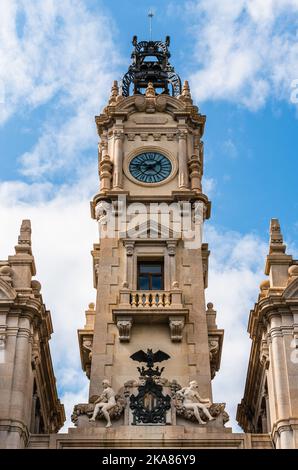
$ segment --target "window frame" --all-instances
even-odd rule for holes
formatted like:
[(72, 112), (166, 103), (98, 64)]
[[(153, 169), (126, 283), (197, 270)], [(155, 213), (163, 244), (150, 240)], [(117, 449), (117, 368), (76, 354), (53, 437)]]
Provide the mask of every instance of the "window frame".
[[(164, 258), (157, 258), (151, 259), (147, 258), (145, 259), (140, 258), (142, 259), (137, 259), (137, 290), (141, 290), (156, 291), (164, 290), (164, 281), (165, 283), (164, 274)], [(148, 270), (148, 273), (141, 273), (140, 271), (140, 267), (142, 264), (153, 265), (157, 265), (161, 267), (161, 272), (157, 274), (158, 273), (150, 273)], [(140, 289), (140, 276), (145, 274), (149, 276), (149, 289)], [(152, 278), (154, 277), (161, 277), (161, 288), (159, 289), (152, 289)]]

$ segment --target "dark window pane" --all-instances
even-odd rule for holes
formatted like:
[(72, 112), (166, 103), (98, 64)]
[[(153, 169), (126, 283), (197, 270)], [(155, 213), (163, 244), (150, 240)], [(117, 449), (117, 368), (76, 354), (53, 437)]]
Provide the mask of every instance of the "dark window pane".
[(161, 273), (162, 269), (162, 267), (161, 263), (155, 264), (140, 263), (139, 270), (140, 268), (140, 273)]
[(161, 290), (163, 288), (162, 283), (162, 277), (160, 276), (152, 276), (152, 290)]
[(149, 277), (147, 276), (139, 276), (139, 289), (142, 290), (149, 290)]

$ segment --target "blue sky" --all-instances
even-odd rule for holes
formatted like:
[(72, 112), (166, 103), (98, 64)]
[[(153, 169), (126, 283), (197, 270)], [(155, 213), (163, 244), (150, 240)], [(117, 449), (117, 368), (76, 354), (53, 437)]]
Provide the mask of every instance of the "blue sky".
[[(207, 114), (207, 123), (204, 141), (206, 155), (205, 176), (213, 181), (213, 223), (242, 232), (253, 231), (265, 237), (270, 217), (279, 217), (288, 239), (294, 240), (298, 234), (297, 217), (297, 202), (295, 198), (295, 180), (297, 169), (297, 104), (290, 102), (291, 89), (289, 85), (297, 76), (297, 62), (281, 92), (269, 92), (261, 105), (252, 110), (251, 104), (244, 106), (241, 94), (249, 96), (246, 82), (237, 92), (225, 90), (217, 98), (199, 100), (198, 104), (202, 113)], [(132, 35), (137, 34), (140, 40), (148, 38), (149, 32), (147, 12), (151, 6), (155, 14), (153, 21), (153, 38), (163, 39), (168, 33), (171, 37), (172, 62), (183, 79), (193, 78), (200, 69), (200, 60), (208, 64), (208, 58), (202, 59), (199, 49), (208, 54), (208, 45), (204, 48), (204, 41), (199, 39), (200, 25), (207, 13), (198, 11), (192, 14), (196, 3), (204, 6), (204, 2), (146, 1), (113, 1), (105, 2), (86, 0), (83, 5), (90, 15), (98, 16), (98, 28), (103, 13), (109, 24), (108, 28), (117, 58), (111, 61), (111, 69), (119, 79), (126, 70), (130, 60)], [(28, 172), (19, 165), (22, 156), (33, 149), (52, 113), (58, 121), (68, 117), (72, 107), (62, 105), (64, 91), (58, 87), (57, 91), (52, 93), (48, 99), (43, 99), (38, 104), (18, 103), (18, 109), (0, 126), (1, 164), (1, 181), (20, 179), (30, 183), (35, 179), (60, 184), (78, 176), (75, 168), (64, 167), (61, 171), (55, 171), (38, 178), (27, 178)], [(280, 34), (287, 38), (292, 33), (293, 47), (296, 47), (294, 27), (297, 23), (297, 14), (289, 15), (289, 6), (275, 17), (274, 26), (279, 24)], [(18, 1), (17, 26), (18, 38), (24, 37), (26, 25), (26, 9), (22, 11), (22, 1)], [(81, 158), (93, 159), (97, 136), (93, 126), (93, 140), (83, 147)], [(48, 36), (42, 39), (56, 48), (57, 39)], [(40, 73), (35, 76), (35, 83), (47, 79)], [(109, 91), (108, 87), (100, 93), (104, 100)], [(40, 67), (44, 66), (47, 57), (41, 57)], [(104, 50), (106, 61), (110, 51)], [(100, 50), (100, 42), (93, 47)], [(238, 15), (238, 26), (243, 22)], [(103, 100), (97, 104), (99, 111)], [(32, 4), (37, 8), (36, 2), (27, 2)], [(59, 27), (63, 28), (63, 19)], [(273, 37), (268, 32), (268, 39)], [(227, 73), (224, 68), (220, 73)], [(196, 89), (201, 87), (196, 82)], [(89, 116), (91, 123), (94, 116)], [(39, 51), (43, 45), (41, 40)], [(269, 86), (273, 86), (268, 78)], [(230, 68), (227, 61), (226, 69)]]
[[(190, 80), (192, 94), (202, 113), (207, 115), (205, 138), (205, 189), (212, 201), (212, 219), (207, 223), (206, 238), (212, 248), (208, 297), (218, 308), (218, 324), (226, 328), (225, 352), (221, 374), (214, 380), (215, 396), (221, 399), (219, 389), (224, 391), (232, 415), (242, 394), (249, 344), (245, 330), (249, 311), (258, 294), (258, 284), (262, 280), (270, 217), (278, 217), (292, 253), (297, 255), (298, 220), (297, 173), (298, 103), (293, 102), (294, 80), (298, 79), (298, 0), (241, 0), (147, 1), (43, 0), (2, 0), (0, 7), (0, 185), (0, 212), (2, 223), (0, 254), (3, 259), (12, 252), (21, 218), (32, 218), (34, 250), (45, 302), (52, 311), (55, 333), (53, 337), (55, 368), (62, 397), (69, 408), (86, 394), (88, 385), (80, 369), (75, 329), (84, 324), (83, 311), (94, 298), (92, 286), (90, 250), (97, 237), (96, 228), (89, 215), (89, 200), (97, 190), (97, 140), (94, 118), (105, 104), (113, 79), (120, 79), (129, 67), (132, 36), (136, 34), (139, 39), (148, 39), (149, 31), (147, 13), (150, 7), (154, 10), (153, 39), (162, 39), (171, 35), (171, 61), (181, 78)], [(242, 361), (238, 379), (233, 383), (229, 374), (236, 364), (233, 354), (236, 346)], [(68, 281), (61, 289), (59, 276)]]

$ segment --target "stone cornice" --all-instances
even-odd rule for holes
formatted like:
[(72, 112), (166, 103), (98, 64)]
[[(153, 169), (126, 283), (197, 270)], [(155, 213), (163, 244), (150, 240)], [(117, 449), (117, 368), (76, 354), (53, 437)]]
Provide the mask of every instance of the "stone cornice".
[(254, 309), (250, 313), (248, 327), (248, 331), (251, 338), (255, 337), (260, 327), (263, 329), (267, 321), (273, 316), (279, 316), (286, 312), (288, 313), (292, 313), (291, 311), (292, 307), (297, 306), (298, 308), (298, 299), (286, 299), (281, 295), (269, 295), (256, 303)]
[[(208, 219), (210, 218), (211, 210), (211, 202), (205, 194), (196, 192), (191, 190), (186, 190), (182, 191), (176, 190), (172, 191), (172, 195), (166, 195), (168, 196), (160, 195), (139, 195), (135, 196), (131, 195), (127, 192), (122, 191), (120, 194), (126, 196), (126, 200), (127, 204), (135, 202), (150, 203), (166, 202), (168, 203), (180, 201), (187, 201), (191, 202), (202, 201), (205, 205), (206, 209), (205, 218)], [(95, 213), (95, 208), (99, 201), (106, 201), (110, 202), (118, 200), (119, 193), (114, 191), (109, 191), (105, 193), (97, 193), (94, 197), (90, 204), (91, 215), (94, 220), (96, 218)]]
[[(167, 95), (158, 95), (154, 97), (156, 104), (156, 111), (161, 111), (170, 114), (176, 120), (183, 119), (187, 120), (188, 124), (195, 128), (200, 128), (200, 134), (203, 135), (206, 118), (206, 116), (199, 113), (197, 107), (183, 102), (184, 101)], [(121, 97), (115, 104), (106, 106), (103, 111), (99, 116), (95, 116), (95, 120), (97, 127), (98, 133), (100, 136), (105, 129), (110, 127), (115, 123), (117, 119), (124, 121), (133, 113), (142, 111), (143, 109), (139, 101), (146, 102), (146, 97), (143, 95), (134, 95), (126, 98)], [(150, 114), (152, 111), (150, 107)]]
[(35, 298), (30, 295), (24, 296), (26, 295), (17, 294), (15, 299), (10, 300), (4, 299), (0, 299), (0, 310), (7, 311), (7, 306), (9, 309), (8, 311), (9, 315), (15, 315), (19, 316), (28, 317), (30, 321), (37, 319), (40, 326), (42, 332), (42, 336), (49, 339), (53, 331), (50, 312), (46, 309), (44, 304), (40, 302), (40, 300)]
[(29, 435), (30, 435), (27, 427), (22, 421), (7, 419), (0, 419), (0, 431), (12, 432), (16, 432), (23, 438), (26, 446), (29, 440)]
[(273, 253), (268, 255), (266, 259), (265, 270), (265, 274), (269, 276), (270, 271), (270, 267), (274, 265), (282, 266), (283, 265), (289, 266), (292, 262), (293, 261), (293, 257), (291, 255), (287, 255), (283, 253)]

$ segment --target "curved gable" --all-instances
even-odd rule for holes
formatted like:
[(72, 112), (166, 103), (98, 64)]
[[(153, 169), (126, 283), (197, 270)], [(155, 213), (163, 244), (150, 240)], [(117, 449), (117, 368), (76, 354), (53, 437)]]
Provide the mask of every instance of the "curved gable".
[(292, 299), (297, 298), (298, 300), (298, 277), (292, 281), (286, 288), (283, 294), (283, 298), (288, 299)]
[(16, 291), (6, 282), (2, 279), (0, 277), (0, 302), (4, 300), (14, 300), (16, 297)]

